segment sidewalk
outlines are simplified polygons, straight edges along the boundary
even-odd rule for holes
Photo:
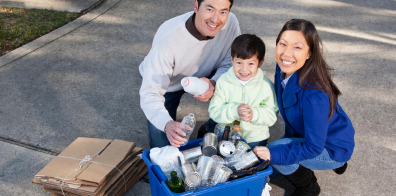
[[[120,139],[135,142],[138,147],[149,149],[146,119],[139,105],[140,99],[138,91],[142,80],[137,67],[150,50],[155,32],[165,20],[193,10],[193,1],[176,0],[172,1],[106,0],[100,5],[78,19],[1,57],[0,58],[0,138],[6,138],[59,153],[78,137],[90,137],[110,139]],[[238,17],[242,33],[253,33],[261,37],[266,44],[267,51],[262,69],[267,77],[273,80],[275,65],[275,38],[285,22],[293,18],[303,18],[311,21],[316,25],[324,45],[327,62],[334,68],[334,81],[343,93],[339,102],[352,121],[356,131],[355,137],[356,147],[345,174],[337,175],[331,171],[315,171],[322,190],[321,195],[394,195],[396,176],[396,97],[396,79],[394,75],[396,71],[396,25],[396,2],[388,0],[360,1],[287,1],[254,0],[250,1],[235,1],[231,11]],[[51,160],[53,156],[0,141],[0,195],[49,195],[39,187],[30,183],[34,175]],[[177,120],[194,111],[198,121],[197,128],[208,119],[208,103],[199,102],[190,95],[184,95],[178,110]],[[294,188],[283,179],[271,179],[272,195],[290,195]],[[127,195],[150,195],[149,184],[140,181]],[[278,122],[271,129],[271,141],[280,137],[284,131],[283,120],[279,117]],[[191,138],[197,137],[195,131]]]
[[[0,195],[24,195],[35,196],[50,195],[49,193],[43,190],[42,186],[36,185],[31,183],[33,176],[46,166],[54,157],[54,156],[25,148],[0,141],[0,149],[3,149],[2,155],[2,159],[0,159],[0,168],[8,168],[3,170],[0,176],[1,185],[0,183]],[[150,187],[148,183],[143,182],[139,181],[124,196],[150,195]]]

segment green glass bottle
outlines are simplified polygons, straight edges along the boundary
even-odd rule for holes
[[[177,176],[177,172],[176,171],[172,171],[171,174],[171,179],[168,180],[168,183],[167,183],[170,190],[175,193],[181,193],[183,192],[184,182],[181,178]]]

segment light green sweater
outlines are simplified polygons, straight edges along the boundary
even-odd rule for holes
[[[260,141],[268,139],[270,135],[268,127],[273,125],[277,119],[278,106],[274,86],[272,82],[264,75],[261,69],[258,69],[257,73],[253,78],[246,86],[242,86],[235,78],[232,66],[230,69],[219,78],[216,84],[215,93],[211,100],[208,111],[209,111],[210,116],[215,122],[223,124],[229,124],[238,119],[241,123],[241,135],[248,143]],[[242,121],[238,114],[237,109],[241,102],[247,104],[252,108],[253,114],[252,120],[249,122]]]

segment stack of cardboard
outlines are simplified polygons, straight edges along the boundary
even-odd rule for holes
[[[54,193],[51,195],[64,195],[73,196],[77,195],[102,196],[113,196],[124,195],[126,191],[130,189],[137,181],[147,173],[147,168],[144,162],[137,155],[143,152],[142,148],[135,147],[135,143],[118,140],[112,140],[79,137],[45,167],[39,172],[35,176],[32,182],[43,186],[44,190]]]

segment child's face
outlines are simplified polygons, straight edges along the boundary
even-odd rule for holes
[[[233,70],[235,74],[239,79],[243,81],[247,81],[252,78],[256,75],[257,71],[261,66],[264,61],[264,58],[260,63],[258,59],[257,60],[257,55],[253,55],[251,58],[247,59],[241,59],[236,57],[232,57]]]

